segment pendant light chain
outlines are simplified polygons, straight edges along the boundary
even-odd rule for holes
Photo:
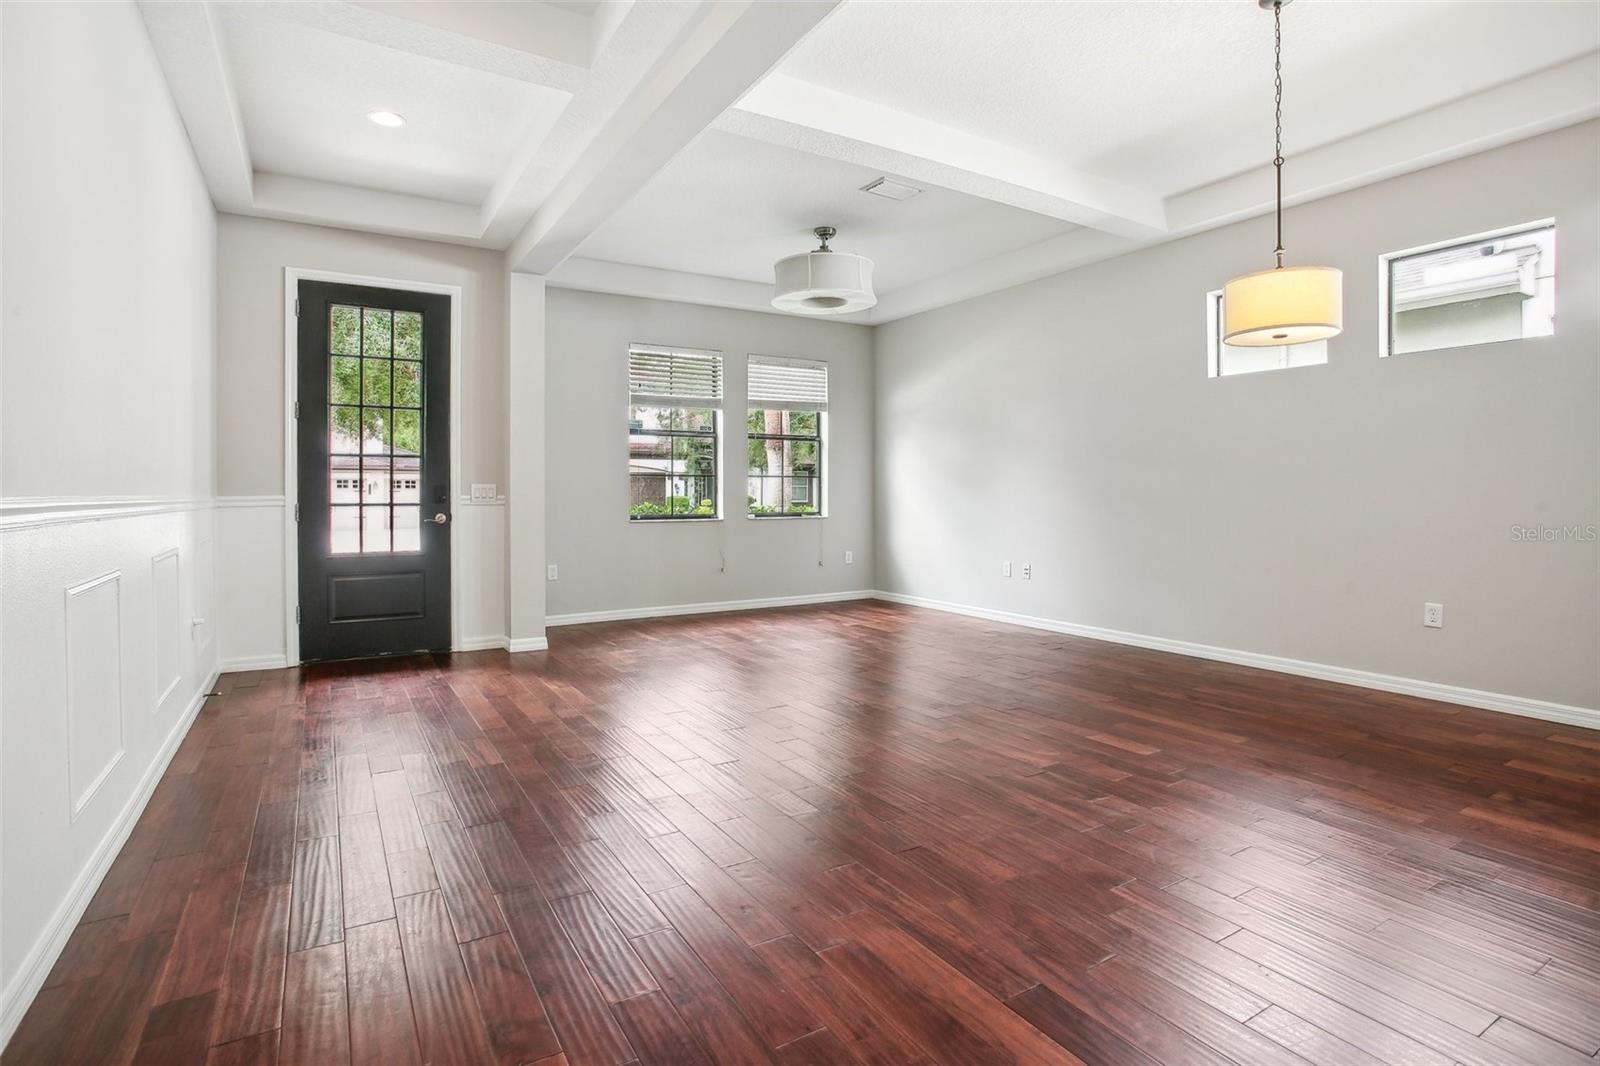
[[[1273,3],[1275,47],[1274,57],[1275,131],[1275,154],[1273,162],[1276,176],[1276,216],[1277,238],[1275,253],[1277,267],[1282,269],[1284,262],[1283,227],[1282,223],[1283,203],[1282,168],[1284,162],[1282,144],[1282,41],[1281,22],[1282,0]]]

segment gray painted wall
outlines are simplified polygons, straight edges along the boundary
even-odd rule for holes
[[[1593,122],[1292,209],[1285,220],[1290,262],[1334,264],[1345,271],[1345,333],[1332,341],[1328,365],[1207,379],[1204,295],[1231,276],[1270,264],[1271,218],[1256,219],[885,325],[876,329],[877,572],[879,588],[973,606],[1593,707],[1600,704],[1600,545],[1593,541],[1519,542],[1512,527],[1600,523],[1600,375],[1599,123]],[[1557,336],[1378,359],[1378,254],[1550,216],[1558,222]],[[1445,604],[1445,629],[1421,627],[1423,601]],[[1016,563],[1012,579],[1000,577],[1003,559]]]
[[[559,566],[559,580],[548,587],[549,615],[846,591],[872,588],[872,342],[868,327],[551,288],[547,304],[547,560]],[[724,354],[725,392],[722,451],[724,519],[718,521],[629,523],[626,468],[627,352],[633,342],[715,349]],[[752,353],[824,360],[829,363],[830,407],[826,448],[829,513],[824,519],[748,519],[744,513],[746,356]],[[854,565],[842,564],[845,550],[854,551]]]
[[[276,495],[284,493],[284,269],[291,267],[462,287],[461,359],[462,403],[462,492],[473,482],[494,482],[503,494],[506,483],[506,274],[501,252],[287,222],[222,214],[218,215],[218,492],[223,495]]]
[[[208,497],[213,489],[213,381],[216,227],[209,196],[136,9],[22,4],[7,9],[4,61],[4,240],[0,244],[6,290],[0,396],[0,491],[6,496]]]

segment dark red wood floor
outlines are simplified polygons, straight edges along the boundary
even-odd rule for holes
[[[199,718],[4,1057],[6,1063],[571,1063],[1240,1063],[1591,1064],[1600,1045],[1600,733],[875,603],[838,607],[558,629],[549,654],[490,653],[227,677]]]

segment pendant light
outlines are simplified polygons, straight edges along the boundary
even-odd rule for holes
[[[1342,331],[1342,271],[1322,266],[1285,266],[1283,238],[1282,133],[1281,10],[1290,0],[1257,0],[1261,7],[1273,10],[1275,41],[1275,149],[1277,242],[1275,268],[1237,277],[1226,283],[1223,296],[1224,342],[1233,346],[1264,347],[1293,345],[1331,338]]]
[[[779,310],[812,315],[832,315],[849,313],[873,307],[878,302],[872,288],[873,261],[862,256],[833,250],[827,244],[836,234],[835,227],[821,226],[812,230],[820,241],[820,247],[813,251],[785,257],[775,263],[775,289],[772,305]]]

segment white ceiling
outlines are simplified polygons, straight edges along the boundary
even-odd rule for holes
[[[787,57],[778,72],[967,132],[1055,157],[1105,178],[1139,184],[1165,197],[1242,171],[1271,159],[1273,19],[1250,0],[1218,2],[942,2],[846,3]],[[1398,0],[1381,4],[1303,0],[1283,9],[1286,147],[1290,153],[1337,140],[1592,51],[1600,42],[1600,12],[1593,3],[1461,0]]]
[[[713,130],[702,135],[654,178],[642,192],[608,219],[580,248],[586,258],[771,284],[775,259],[815,248],[814,227],[831,224],[839,231],[831,246],[874,259],[876,287],[885,292],[954,271],[968,264],[1074,228],[1070,224],[958,192],[932,187],[902,203],[862,192],[860,187],[885,174],[871,169]]]
[[[572,96],[566,92],[276,18],[249,7],[228,5],[219,9],[246,138],[255,170],[478,206],[483,202],[521,144],[544,139]],[[406,117],[405,127],[384,129],[365,119],[370,110],[390,110]]]
[[[139,3],[214,199],[222,210],[505,249],[511,268],[547,275],[554,284],[767,310],[773,259],[808,248],[813,225],[838,226],[837,247],[875,258],[881,303],[863,320],[882,321],[1267,211],[1271,204],[1271,17],[1250,0],[1209,2],[770,0],[750,5],[704,0],[361,1]],[[1285,11],[1286,194],[1295,203],[1600,115],[1600,16],[1594,3],[1533,0],[1299,0]],[[903,204],[866,195],[858,187],[883,174],[926,190]],[[364,119],[377,107],[405,114],[407,126],[385,131]]]

